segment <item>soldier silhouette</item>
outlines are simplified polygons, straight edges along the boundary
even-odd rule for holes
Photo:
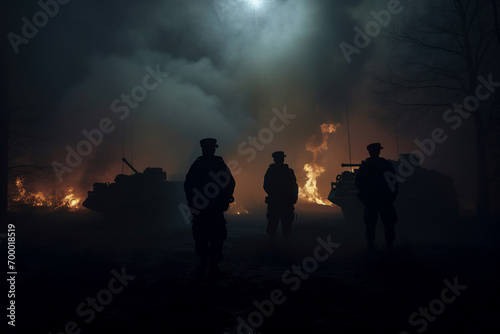
[[[268,204],[267,215],[268,222],[266,230],[272,244],[277,231],[278,226],[280,219],[282,224],[282,234],[286,244],[291,234],[291,225],[294,218],[294,205],[297,201],[298,195],[298,187],[293,169],[289,168],[287,164],[284,164],[284,158],[287,156],[281,151],[277,151],[272,154],[275,164],[270,164],[264,178],[264,189],[268,195],[265,202]]]
[[[395,176],[395,171],[390,162],[383,158],[379,157],[380,152],[383,148],[380,143],[374,143],[367,146],[370,157],[363,161],[356,175],[355,184],[359,191],[358,197],[364,205],[364,222],[366,226],[366,234],[367,246],[370,251],[374,249],[373,243],[375,239],[375,228],[379,215],[384,225],[386,245],[389,252],[392,252],[395,235],[395,225],[397,218],[393,203],[398,193],[398,184],[392,190],[387,181],[385,173],[390,172]]]
[[[216,139],[210,138],[200,140],[202,155],[191,166],[184,182],[184,188],[188,204],[193,216],[192,221],[193,236],[195,243],[195,252],[200,259],[199,272],[205,271],[210,260],[209,276],[215,277],[223,275],[217,266],[223,257],[223,244],[227,236],[226,221],[223,213],[228,210],[229,204],[234,201],[233,194],[235,186],[235,181],[223,158],[215,155],[215,151],[218,146]]]

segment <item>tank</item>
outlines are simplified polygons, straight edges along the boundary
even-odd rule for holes
[[[388,160],[393,166],[398,176],[399,192],[394,204],[400,221],[425,223],[426,222],[447,221],[457,219],[459,212],[458,196],[452,178],[439,172],[421,167],[416,156],[412,154],[400,154],[398,161]],[[345,218],[352,221],[363,221],[363,205],[357,197],[358,190],[354,183],[360,164],[342,164],[342,167],[355,168],[350,171],[345,171],[336,176],[336,181],[331,183],[331,190],[327,200],[340,207]]]
[[[131,175],[120,174],[115,177],[114,182],[108,183],[93,183],[93,191],[88,191],[88,196],[82,204],[85,207],[109,217],[118,216],[136,216],[163,217],[172,210],[177,209],[178,205],[184,201],[183,182],[171,182],[167,180],[167,173],[161,168],[148,167],[141,173],[136,170],[124,157],[122,160],[134,173]]]

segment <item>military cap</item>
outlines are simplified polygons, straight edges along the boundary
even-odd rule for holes
[[[375,150],[379,150],[383,149],[383,148],[380,143],[372,143],[367,146],[367,150],[370,151]]]
[[[200,146],[203,147],[213,147],[218,148],[217,141],[216,139],[212,138],[205,138],[201,140],[200,141]]]
[[[286,156],[283,151],[277,151],[273,153],[272,152],[272,157],[275,158],[282,157],[286,157]]]

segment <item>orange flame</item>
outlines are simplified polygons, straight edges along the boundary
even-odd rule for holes
[[[76,197],[73,193],[73,188],[69,188],[68,190],[69,194],[68,194],[61,199],[60,203],[54,210],[60,209],[63,208],[69,209],[71,211],[75,211],[79,209],[79,205],[81,201],[81,199]]]
[[[241,205],[236,204],[236,202],[233,202],[230,206],[229,213],[232,214],[240,215],[249,214],[249,211],[247,210]]]
[[[330,134],[336,132],[337,128],[340,127],[340,124],[326,123],[320,126],[322,135],[322,142],[318,145],[314,145],[314,140],[316,137],[315,135],[306,146],[307,150],[313,153],[313,162],[304,164],[304,170],[306,173],[306,181],[304,186],[300,188],[299,196],[307,201],[322,205],[332,205],[332,204],[325,202],[318,191],[317,184],[317,178],[325,172],[325,168],[318,164],[317,160],[319,155],[328,149],[328,140]]]
[[[76,196],[73,192],[73,188],[68,188],[68,193],[61,196],[53,195],[46,195],[42,192],[29,192],[24,187],[23,181],[21,178],[17,178],[15,184],[16,188],[12,197],[13,202],[34,207],[46,207],[50,209],[50,211],[63,210],[75,211],[79,209],[79,204],[81,203],[81,199]]]
[[[16,187],[17,193],[13,196],[13,201],[22,203],[27,204],[31,206],[37,207],[48,206],[53,206],[53,201],[45,196],[42,192],[33,193],[27,192],[24,187],[23,180],[17,177],[16,182]]]

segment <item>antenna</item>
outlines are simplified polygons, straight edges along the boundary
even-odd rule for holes
[[[346,100],[346,117],[347,121],[348,135],[348,139],[349,157],[349,162],[352,166],[351,148],[350,131],[349,119],[348,110],[348,103]],[[352,167],[350,167],[351,171],[352,173]]]
[[[53,181],[54,184],[52,185],[54,186],[53,193],[53,206],[56,206],[56,200],[57,202],[56,193],[56,180],[55,176],[56,176],[54,172]]]
[[[125,158],[125,120],[123,120],[122,127],[122,159]],[[122,175],[124,172],[124,164],[122,160],[122,173],[121,171]]]
[[[132,111],[130,114],[130,163],[133,164],[133,128],[132,115]]]
[[[396,152],[397,154],[396,161],[399,160],[399,138],[398,123],[398,119],[396,119],[396,125],[395,123],[396,127]]]

